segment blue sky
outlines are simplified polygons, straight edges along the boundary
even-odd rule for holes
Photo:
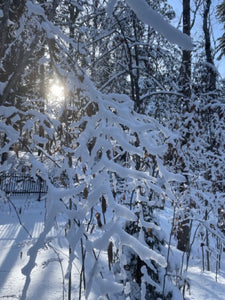
[[[220,1],[222,0],[214,0],[212,1],[211,10],[211,21],[213,37],[212,41],[215,40],[215,41],[222,35],[223,31],[223,26],[218,20],[215,15],[216,11],[216,5],[217,5],[222,2]],[[177,27],[178,24],[182,13],[182,0],[168,0],[168,2],[174,9],[176,13],[176,17],[172,22],[173,26]],[[202,29],[202,20],[200,16],[196,19],[195,27],[192,30],[192,36],[194,40],[198,40],[200,39],[202,34],[203,34]],[[220,73],[223,78],[225,78],[225,56],[223,59],[219,61],[215,58],[215,64]],[[192,8],[194,8],[195,7],[192,2]],[[201,8],[200,12],[200,14],[202,10]],[[213,42],[212,45],[213,47]]]

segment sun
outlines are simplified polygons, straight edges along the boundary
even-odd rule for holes
[[[62,85],[55,83],[51,85],[50,88],[50,92],[52,95],[53,96],[61,98],[64,97],[64,87]]]
[[[63,102],[65,98],[65,89],[62,83],[58,80],[50,81],[48,91],[48,103],[52,105],[53,104],[59,104]]]

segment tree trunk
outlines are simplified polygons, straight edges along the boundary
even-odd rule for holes
[[[182,62],[180,74],[181,81],[180,82],[182,89],[183,94],[187,97],[187,98],[191,96],[191,51],[185,50],[183,50],[182,57]],[[183,0],[183,33],[189,36],[190,36],[191,29],[190,14],[190,0]],[[186,103],[187,105],[187,100]]]
[[[189,103],[191,95],[191,51],[183,50],[182,58],[182,62],[180,75],[181,79],[181,86],[185,99],[185,110],[188,111],[189,109]],[[188,216],[188,208],[185,212],[184,219],[178,225],[178,234],[177,232],[178,243],[177,248],[182,251],[187,252],[189,247],[190,232],[190,228]],[[190,0],[183,0],[183,32],[189,36],[191,31],[190,12]],[[188,130],[183,140],[189,141]],[[181,186],[181,193],[184,188],[185,187]],[[183,168],[185,168],[185,164],[184,166]],[[183,171],[185,170],[180,170]]]
[[[207,66],[205,67],[207,68],[206,77],[207,82],[206,83],[206,91],[215,91],[216,87],[216,75],[214,63],[212,55],[211,46],[210,34],[209,25],[209,13],[211,4],[211,0],[205,0],[204,6],[203,23],[203,28],[205,40],[205,50]]]

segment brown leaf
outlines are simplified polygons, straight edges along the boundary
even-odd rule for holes
[[[65,181],[62,176],[60,176],[60,180],[64,187],[67,187],[67,185]]]
[[[89,117],[91,117],[91,116],[96,114],[99,110],[98,103],[94,102],[91,102],[91,104],[90,102],[86,108],[86,112]]]
[[[215,230],[215,226],[214,225],[210,223],[210,228],[211,228]]]
[[[151,226],[150,228],[149,226],[148,231],[151,237],[153,235],[152,230]]]

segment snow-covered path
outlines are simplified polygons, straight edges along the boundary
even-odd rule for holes
[[[199,267],[190,267],[188,271],[188,276],[191,280],[191,291],[190,289],[191,294],[187,295],[186,299],[189,300],[205,300],[203,299],[212,300],[224,300],[225,298],[225,277],[218,275],[217,282],[215,280],[215,273],[206,271],[202,272]],[[225,275],[224,271],[222,273]]]

